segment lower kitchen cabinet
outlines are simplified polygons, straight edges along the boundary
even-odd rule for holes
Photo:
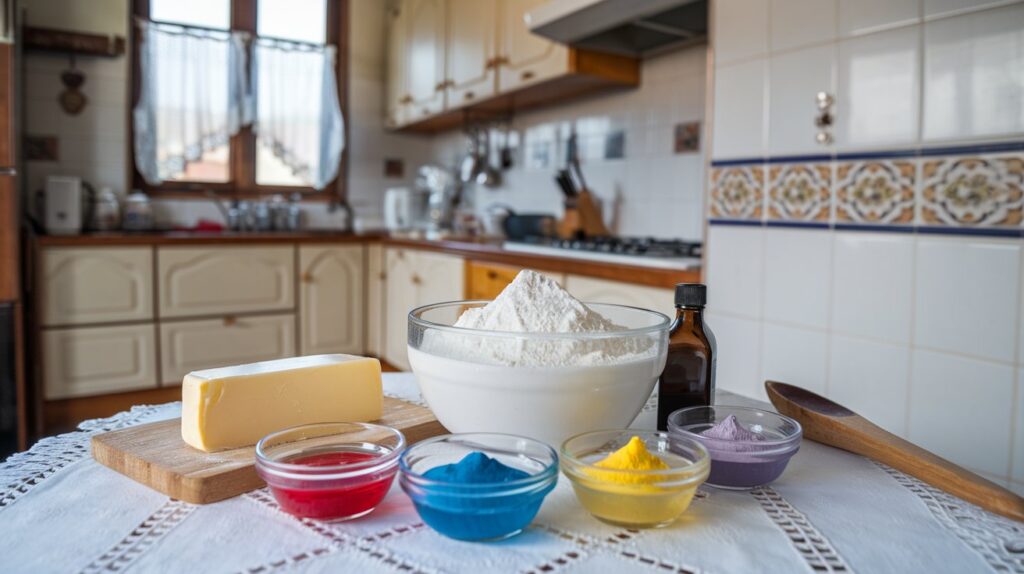
[[[366,256],[367,260],[365,280],[366,289],[365,322],[365,353],[378,357],[383,356],[384,343],[384,318],[386,282],[384,255],[384,249],[379,243],[366,246]]]
[[[156,341],[154,324],[142,325],[90,327],[44,330],[41,335],[43,357],[42,374],[46,400],[54,400],[157,387]]]
[[[230,317],[213,319],[165,322],[160,323],[161,355],[161,379],[164,384],[180,384],[184,376],[191,371],[247,363],[290,357],[295,355],[295,316],[290,314]]]
[[[671,318],[675,316],[674,297],[674,290],[670,289],[635,285],[623,282],[597,279],[575,275],[568,275],[563,285],[572,295],[584,302],[607,303],[626,305],[655,310],[665,314]]]
[[[433,303],[464,299],[465,263],[461,258],[446,254],[397,248],[385,249],[385,271],[386,293],[384,316],[384,326],[385,336],[383,358],[393,365],[403,370],[409,370],[407,355],[407,336],[408,314],[413,308]]]
[[[300,355],[335,353],[362,354],[364,350],[364,248],[359,245],[349,246],[301,246],[299,250],[300,280],[299,291],[299,335]]]

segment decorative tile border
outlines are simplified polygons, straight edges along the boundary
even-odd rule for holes
[[[764,168],[760,165],[715,168],[711,169],[711,194],[710,209],[713,217],[724,217],[733,219],[758,220],[763,216],[764,182]]]
[[[768,195],[768,219],[784,221],[810,221],[827,222],[830,218],[830,212],[832,181],[832,169],[830,164],[821,164],[817,163],[803,164],[772,164],[768,169],[769,178]]]
[[[846,229],[857,231],[909,232],[1008,237],[1024,237],[1024,141],[953,147],[891,150],[823,156],[795,156],[711,161],[709,224],[752,225]]]
[[[835,221],[840,222],[880,224],[910,224],[914,222],[915,212],[916,166],[913,161],[901,160],[869,160],[837,163],[836,170],[835,199],[836,203]]]

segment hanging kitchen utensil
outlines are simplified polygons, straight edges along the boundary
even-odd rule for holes
[[[505,126],[504,131],[503,145],[500,154],[500,165],[502,170],[507,170],[513,167],[514,163],[513,156],[513,152],[510,146],[511,132],[510,126]]]
[[[460,164],[459,175],[460,180],[464,183],[469,183],[475,180],[480,170],[479,147],[478,130],[472,129],[467,132],[467,136],[470,140],[469,151]]]
[[[502,178],[501,171],[491,163],[491,131],[487,130],[484,140],[484,145],[483,152],[481,156],[481,169],[476,178],[477,183],[490,188],[496,188],[501,186],[502,182]]]

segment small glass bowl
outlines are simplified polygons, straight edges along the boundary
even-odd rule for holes
[[[535,517],[545,497],[555,486],[558,476],[558,456],[550,446],[530,438],[494,433],[466,433],[439,436],[422,441],[409,448],[400,458],[399,484],[412,500],[418,513],[425,523],[443,535],[457,540],[480,541],[505,539],[520,533]],[[437,466],[457,463],[472,452],[481,452],[503,464],[527,473],[528,477],[506,482],[476,483],[471,484],[433,480],[423,475]]]
[[[398,468],[398,459],[405,446],[404,434],[390,427],[364,423],[321,423],[294,427],[267,435],[256,445],[256,469],[283,510],[295,516],[335,522],[353,519],[368,514],[378,505],[388,492]]]
[[[750,407],[718,405],[683,408],[672,413],[668,417],[667,427],[672,441],[700,441],[711,455],[711,471],[707,483],[718,488],[745,490],[771,483],[783,473],[791,457],[798,451],[802,436],[802,428],[798,422],[788,417],[772,412]],[[739,423],[745,428],[765,438],[759,441],[738,441],[706,437],[700,434],[728,417],[733,414]]]
[[[709,472],[709,454],[698,441],[680,441],[678,450],[670,450],[669,436],[663,432],[626,429],[589,432],[571,438],[563,443],[560,454],[562,472],[568,477],[581,504],[595,517],[604,522],[630,528],[651,528],[669,526],[688,508],[699,485],[705,481]],[[639,437],[649,451],[663,460],[671,468],[662,470],[613,470],[594,466],[597,462],[627,444],[633,436]]]

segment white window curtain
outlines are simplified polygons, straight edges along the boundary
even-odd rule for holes
[[[322,189],[337,176],[344,143],[344,124],[338,97],[335,68],[336,51],[334,46],[319,46],[261,38],[255,41],[255,51],[252,83],[256,97],[256,119],[254,127],[258,137],[258,144],[264,146],[302,181],[316,189]]]
[[[251,122],[253,108],[246,78],[246,34],[203,30],[139,21],[141,82],[140,99],[134,111],[136,167],[147,182],[155,185],[184,172],[187,163],[200,159],[205,152],[226,145],[242,126]]]

